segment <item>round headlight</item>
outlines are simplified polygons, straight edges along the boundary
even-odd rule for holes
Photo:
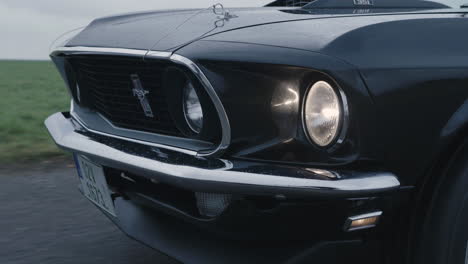
[[[184,89],[183,96],[183,109],[185,118],[188,125],[193,132],[197,134],[201,131],[203,124],[203,113],[200,101],[195,89],[193,85],[190,81],[187,81]]]
[[[316,144],[321,147],[325,147],[331,144],[339,136],[343,116],[340,98],[333,87],[328,83],[324,81],[319,81],[314,84],[307,93],[304,109],[304,125],[310,139]]]

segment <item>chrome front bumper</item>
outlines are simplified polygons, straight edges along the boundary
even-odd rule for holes
[[[148,146],[125,140],[105,137],[88,131],[72,119],[68,113],[56,113],[48,118],[45,122],[46,127],[57,145],[62,148],[71,152],[84,155],[105,166],[137,174],[155,181],[161,182],[196,191],[219,193],[230,193],[279,196],[284,197],[296,197],[300,196],[332,198],[347,197],[358,197],[376,195],[397,189],[400,185],[396,176],[387,172],[376,172],[336,171],[243,161],[198,157],[162,148]]]

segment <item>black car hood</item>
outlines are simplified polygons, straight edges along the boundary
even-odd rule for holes
[[[295,21],[346,16],[362,16],[374,12],[370,9],[364,13],[353,10],[330,9],[312,10],[306,10],[294,8],[265,8],[258,8],[230,9],[230,13],[222,16],[222,10],[217,10],[218,15],[214,13],[212,8],[200,10],[172,10],[129,14],[98,19],[93,22],[69,42],[65,46],[81,46],[104,47],[138,49],[160,51],[171,51],[196,40],[209,36],[238,29],[264,25]],[[279,35],[284,32],[275,32]],[[384,9],[377,12],[384,12]],[[405,10],[397,10],[401,12]]]
[[[458,54],[465,54],[466,46],[465,33],[468,26],[468,20],[465,16],[467,10],[444,9],[440,10],[412,11],[380,13],[370,13],[358,15],[332,15],[328,16],[311,14],[314,18],[305,20],[263,25],[227,32],[205,37],[201,42],[212,41],[223,43],[247,43],[258,45],[280,47],[301,50],[323,54],[343,60],[361,69],[368,69],[382,67],[413,67],[418,64],[427,66],[428,60],[427,55],[431,54],[434,58],[436,54],[445,60],[449,58],[463,58]]]
[[[201,10],[185,10],[159,11],[124,15],[104,18],[95,20],[77,36],[67,43],[67,46],[85,46],[142,49],[145,50],[170,51],[199,38],[218,33],[251,26],[276,22],[304,19],[304,15],[282,12],[275,8],[266,8],[230,9],[229,15],[224,16],[221,9],[215,14],[212,8]]]

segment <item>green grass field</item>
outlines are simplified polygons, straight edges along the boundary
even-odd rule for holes
[[[54,144],[50,138],[44,126],[43,121],[52,113],[68,110],[70,100],[63,81],[59,75],[52,62],[42,61],[0,61],[0,164],[17,163],[47,159],[56,156],[65,155]]]

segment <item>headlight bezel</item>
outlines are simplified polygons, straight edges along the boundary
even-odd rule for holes
[[[168,111],[178,130],[182,133],[184,137],[194,140],[197,140],[209,142],[217,142],[221,138],[220,127],[221,124],[214,105],[209,96],[204,89],[199,81],[186,68],[175,65],[166,68],[162,76],[162,87]],[[203,122],[199,133],[195,133],[189,126],[184,113],[184,92],[187,82],[191,83],[195,91],[200,102],[201,108],[203,115]]]
[[[302,100],[301,113],[302,129],[308,142],[317,148],[324,150],[329,150],[334,149],[345,141],[346,136],[349,125],[349,108],[348,101],[346,95],[341,87],[335,82],[329,78],[321,78],[315,80],[308,85]],[[328,144],[322,145],[316,142],[310,134],[309,130],[307,126],[306,113],[306,109],[309,95],[313,87],[320,82],[324,82],[331,87],[337,97],[340,111],[340,114],[338,126],[336,133],[333,138]]]

